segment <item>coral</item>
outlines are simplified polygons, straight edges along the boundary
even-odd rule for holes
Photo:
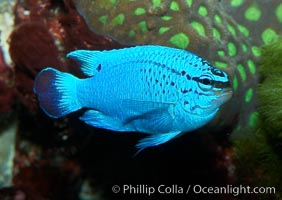
[[[28,200],[30,197],[34,197],[31,199],[47,199],[45,198],[54,199],[76,199],[77,189],[76,185],[79,180],[80,170],[79,166],[75,162],[69,161],[64,161],[59,167],[54,165],[54,162],[51,160],[45,160],[41,158],[40,160],[34,159],[32,163],[25,158],[23,156],[22,159],[19,154],[16,157],[16,164],[20,161],[29,162],[30,167],[26,164],[21,166],[16,165],[21,168],[17,168],[18,172],[14,177],[14,185],[24,191]]]
[[[39,2],[35,1],[25,1],[27,2],[17,3],[14,9],[16,18],[15,20],[16,26],[10,37],[10,54],[15,65],[16,83],[16,92],[20,102],[31,111],[37,111],[38,105],[32,90],[34,77],[39,71],[47,66],[53,66],[61,70],[79,73],[78,68],[72,68],[70,62],[65,60],[65,54],[70,51],[78,48],[81,49],[85,48],[90,49],[101,49],[107,46],[107,48],[120,47],[119,44],[109,39],[93,34],[87,27],[83,20],[69,1],[66,1],[66,6],[62,3],[56,3],[52,1]],[[57,5],[60,9],[56,12],[50,12],[49,10],[55,10]]]
[[[223,0],[222,2],[225,9],[236,21],[240,23],[239,27],[250,40],[252,45],[252,50],[256,52],[261,45],[270,43],[272,39],[278,35],[278,34],[282,34],[281,28],[282,22],[282,2],[280,1],[246,0],[242,0],[238,1],[234,0],[233,1],[227,0]]]
[[[278,152],[282,150],[282,106],[281,108],[282,102],[280,95],[279,95],[282,91],[282,57],[282,35],[278,38],[272,43],[263,47],[262,49],[261,72],[263,80],[258,90],[259,97],[260,101],[260,105],[259,109],[263,123],[264,130],[268,133],[269,140],[274,143],[276,151]]]
[[[32,90],[33,86],[33,80],[39,70],[46,66],[47,63],[50,63],[47,65],[54,65],[60,68],[63,68],[63,63],[59,60],[58,55],[58,50],[54,43],[53,44],[53,39],[44,24],[38,23],[25,23],[17,27],[13,32],[10,38],[10,54],[13,61],[15,65],[15,72],[16,78],[15,82],[16,92],[18,98],[21,103],[27,107],[30,112],[35,112],[37,108],[36,99],[34,95]]]
[[[43,115],[39,108],[37,100],[33,92],[33,82],[36,75],[40,70],[50,65],[64,71],[72,72],[79,76],[81,72],[74,62],[69,61],[65,59],[65,54],[70,51],[78,48],[93,49],[109,49],[122,47],[118,43],[106,37],[97,35],[92,33],[76,10],[71,1],[55,1],[49,0],[43,1],[39,0],[35,1],[26,0],[17,2],[14,8],[15,22],[15,27],[9,39],[9,43],[10,47],[9,52],[13,62],[13,70],[7,67],[1,58],[0,63],[1,77],[0,81],[1,103],[1,111],[5,111],[10,109],[10,103],[14,103],[13,112],[17,112],[18,124],[15,146],[15,155],[13,183],[16,187],[0,191],[0,198],[16,197],[18,192],[22,199],[46,199],[47,197],[53,199],[75,199],[76,195],[79,191],[79,181],[80,171],[75,172],[81,168],[73,161],[68,161],[67,158],[74,157],[78,147],[83,142],[81,138],[83,136],[87,136],[87,130],[81,128],[81,123],[71,123],[72,119],[68,117],[61,120],[53,120]],[[83,131],[84,135],[74,134]],[[11,84],[12,98],[9,94]]]
[[[234,154],[236,159],[235,163],[237,167],[237,175],[241,181],[255,185],[276,187],[276,196],[281,198],[282,182],[282,173],[281,168],[282,162],[282,158],[281,154],[282,148],[282,102],[280,95],[282,91],[282,45],[282,36],[281,36],[271,43],[262,47],[262,54],[260,71],[262,80],[258,88],[258,93],[259,101],[257,121],[253,128],[240,129],[240,134],[233,138],[234,144]]]
[[[240,184],[248,185],[252,187],[275,187],[277,193],[267,194],[254,195],[249,194],[243,195],[250,198],[271,199],[279,199],[281,196],[281,192],[282,186],[281,181],[282,177],[281,170],[281,166],[282,162],[281,157],[278,152],[275,151],[273,143],[269,142],[268,133],[263,129],[261,129],[262,123],[255,128],[245,128],[240,131],[240,135],[233,138],[234,145],[234,163],[236,167],[235,173],[237,178],[237,183]]]

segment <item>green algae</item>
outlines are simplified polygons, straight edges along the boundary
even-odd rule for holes
[[[246,103],[250,103],[252,99],[253,95],[253,90],[254,89],[250,88],[246,91],[245,97],[245,101]]]
[[[216,53],[218,53],[218,55],[222,57],[225,56],[225,52],[222,50],[220,50]]]
[[[237,88],[238,90],[238,84],[239,86],[238,81],[238,79],[236,75],[235,75],[232,82],[233,88],[236,93]]]
[[[153,7],[155,7],[155,8],[160,6],[161,2],[161,0],[152,0]]]
[[[238,23],[238,28],[241,33],[246,37],[250,36],[249,35],[249,30],[247,28],[242,25],[239,25]]]
[[[193,0],[186,0],[186,2],[189,8],[190,7],[191,7],[193,3]]]
[[[258,107],[258,111],[251,114],[249,120],[248,126],[240,129],[239,133],[232,138],[234,145],[234,155],[236,167],[236,173],[240,182],[245,182],[255,186],[272,186],[276,188],[276,192],[275,197],[277,198],[281,195],[282,181],[282,170],[281,172],[282,160],[281,150],[282,142],[282,100],[281,96],[282,92],[282,35],[274,41],[266,45],[261,48],[261,59],[259,71],[261,74],[263,81],[258,85],[257,92],[260,103]],[[249,89],[246,94],[245,100],[249,102],[250,94],[254,92]],[[249,68],[251,73],[255,73],[252,62],[248,61]],[[265,196],[265,199],[269,199],[271,196]],[[274,199],[274,195],[270,198]]]
[[[143,8],[136,8],[134,12],[135,15],[142,15],[146,13],[146,10]]]
[[[179,11],[180,10],[179,5],[176,1],[172,1],[170,7],[171,10],[175,11]]]
[[[245,70],[242,64],[238,64],[237,67],[238,70],[242,80],[245,81],[246,81],[247,77],[246,71]]]
[[[253,61],[252,60],[248,60],[247,62],[249,69],[252,74],[255,74],[256,72],[256,67]]]
[[[195,21],[194,20],[191,24],[193,28],[197,31],[199,35],[204,36],[206,36],[205,31],[205,27],[199,22]]]
[[[213,31],[213,35],[216,39],[220,40],[221,38],[221,33],[215,28],[213,28],[212,31]]]
[[[172,16],[164,16],[160,18],[163,19],[161,20],[168,21],[172,19]]]
[[[255,6],[250,6],[245,12],[245,17],[247,20],[254,21],[258,21],[260,19],[261,15],[261,11],[259,7]]]
[[[243,0],[231,0],[231,6],[236,7],[240,6],[243,2]]]
[[[246,44],[242,44],[242,50],[243,52],[247,52],[248,50],[248,49]]]
[[[237,34],[236,35],[236,30],[232,25],[228,24],[227,23],[227,27],[231,34],[232,34],[235,38]]]
[[[141,21],[141,23],[140,21],[138,25],[140,29],[143,33],[145,33],[149,30],[148,29],[146,21]]]
[[[187,48],[187,47],[189,44],[189,38],[183,33],[179,33],[177,34],[176,34],[170,38],[170,42],[177,47],[183,49]]]
[[[111,25],[114,26],[118,25],[122,25],[125,19],[125,14],[121,13],[119,14],[112,20]]]
[[[222,20],[220,16],[219,15],[215,15],[214,18],[215,21],[219,24],[223,23],[222,22]]]
[[[276,32],[272,29],[270,28],[266,28],[268,29],[265,29],[261,36],[264,43],[264,44],[268,44],[274,40],[277,36]]]
[[[159,30],[159,34],[163,34],[171,29],[171,27],[161,27]]]
[[[259,47],[255,46],[252,46],[251,49],[254,56],[259,57],[261,55],[261,51]]]
[[[276,16],[279,22],[282,23],[282,3],[280,3],[279,6],[278,5],[275,11]]]
[[[219,68],[223,69],[228,67],[228,64],[223,62],[217,61],[215,61],[215,66]]]
[[[198,13],[202,16],[207,16],[208,15],[208,11],[206,7],[204,6],[200,6],[198,10]]]
[[[228,51],[230,56],[235,56],[237,52],[237,49],[234,43],[230,42],[228,44]]]
[[[233,152],[234,156],[234,163],[236,166],[236,172],[239,183],[248,183],[248,185],[255,187],[263,187],[270,186],[276,188],[276,194],[262,194],[256,198],[259,199],[278,199],[273,196],[277,195],[278,198],[279,193],[278,189],[282,187],[281,182],[282,177],[281,168],[281,158],[273,148],[269,142],[269,139],[265,130],[252,127],[240,129],[240,136],[234,137],[233,139],[233,143],[235,147]],[[260,119],[259,115],[256,113],[252,115],[252,121],[254,120],[257,127]]]

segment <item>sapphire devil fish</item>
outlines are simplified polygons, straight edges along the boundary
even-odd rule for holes
[[[232,91],[227,73],[214,67],[206,60],[188,51],[160,46],[153,46],[149,45],[106,51],[77,50],[69,53],[67,57],[77,60],[81,64],[81,69],[87,78],[79,79],[71,74],[62,72],[50,67],[43,69],[35,78],[34,91],[38,96],[41,108],[47,115],[53,118],[58,118],[83,108],[89,109],[79,119],[90,125],[100,128],[123,132],[142,132],[149,135],[143,139],[135,146],[141,150],[148,147],[157,145],[167,142],[181,133],[194,130],[204,125],[214,118],[220,106],[232,97]]]

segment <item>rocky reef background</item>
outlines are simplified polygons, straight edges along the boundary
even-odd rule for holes
[[[13,28],[8,40],[8,53],[2,45],[0,60],[0,139],[1,145],[0,174],[0,199],[112,199],[125,199],[127,195],[115,194],[111,191],[113,185],[131,184],[136,185],[144,184],[156,186],[163,184],[170,186],[174,184],[185,186],[192,184],[199,184],[205,186],[248,185],[255,186],[260,179],[259,186],[276,186],[277,195],[249,195],[243,194],[236,196],[229,194],[211,196],[217,199],[247,199],[252,198],[277,199],[281,198],[281,171],[279,167],[281,162],[281,145],[275,134],[279,128],[268,130],[268,123],[264,122],[259,110],[260,102],[257,98],[257,85],[259,81],[258,67],[261,54],[259,46],[271,43],[276,36],[282,32],[282,1],[234,1],[150,0],[141,1],[127,0],[98,0],[94,1],[58,0],[18,0],[12,5]],[[209,60],[214,65],[228,72],[231,78],[235,96],[222,109],[219,115],[208,125],[196,131],[184,135],[166,144],[146,150],[134,157],[136,150],[133,146],[144,134],[122,134],[89,127],[76,118],[82,114],[83,110],[58,120],[51,119],[44,115],[39,108],[36,97],[32,91],[34,78],[41,69],[50,66],[83,77],[77,64],[65,58],[67,52],[77,49],[90,49],[101,50],[133,46],[139,44],[157,44],[186,49],[194,52]],[[183,198],[183,195],[155,195],[151,197],[139,195],[127,196],[133,199],[168,199]],[[266,79],[270,85],[265,91],[273,87],[274,82],[280,84],[277,76],[273,79]],[[268,64],[263,64],[261,73],[268,74]],[[203,199],[208,196],[192,195],[188,198]],[[261,132],[263,126],[263,132],[271,132],[270,137],[256,133]],[[272,98],[263,102],[266,106],[268,101],[276,103]],[[268,46],[268,55],[274,55]],[[267,154],[255,154],[260,150]],[[276,67],[270,69],[275,73]],[[261,161],[266,164],[258,165]]]

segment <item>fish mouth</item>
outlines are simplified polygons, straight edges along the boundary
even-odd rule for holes
[[[232,88],[226,88],[220,91],[216,91],[215,94],[218,98],[215,100],[213,100],[214,105],[220,106],[221,105],[229,100],[233,96],[233,92]]]
[[[217,112],[220,106],[229,100],[230,100],[233,95],[233,90],[230,88],[226,88],[220,91],[216,91],[215,94],[217,97],[214,101],[213,99],[209,107],[204,108],[206,112],[206,113],[210,113],[211,115],[216,112]]]
[[[230,100],[233,95],[233,90],[230,88],[225,88],[220,91],[216,91],[215,94],[217,97],[217,98],[211,101],[210,105],[206,107],[202,107],[198,105],[195,106],[193,110],[200,109],[205,111],[205,113],[204,115],[201,113],[198,114],[197,112],[188,112],[192,115],[203,118],[207,118],[210,116],[214,115],[218,110],[220,106],[229,100]]]

